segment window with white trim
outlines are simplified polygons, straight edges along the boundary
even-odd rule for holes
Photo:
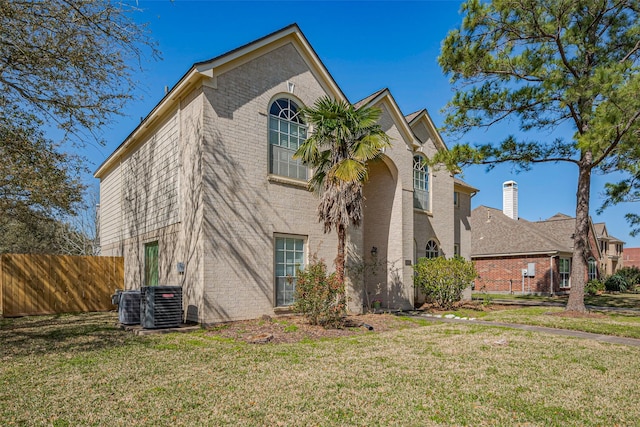
[[[433,240],[429,240],[427,243],[426,248],[426,258],[435,258],[439,256],[439,248],[437,243]]]
[[[413,159],[414,196],[414,207],[423,210],[428,211],[430,210],[429,195],[429,181],[428,183],[429,176],[428,167],[425,160],[422,156],[416,155]]]
[[[597,279],[597,266],[596,262],[594,258],[589,258],[588,263],[588,280],[592,280]]]
[[[291,306],[294,302],[297,270],[305,268],[304,257],[304,253],[305,239],[297,237],[283,237],[277,236],[275,239],[275,276],[276,298],[276,306]]]
[[[300,114],[298,105],[293,101],[287,98],[279,98],[272,103],[269,110],[269,173],[306,181],[308,178],[308,168],[298,159],[293,159],[294,154],[307,137],[307,127],[304,123]]]
[[[570,288],[570,276],[571,268],[570,266],[571,262],[570,258],[559,258],[559,284],[560,288]]]
[[[459,197],[460,193],[456,191],[454,191],[454,205],[455,207],[459,207]]]

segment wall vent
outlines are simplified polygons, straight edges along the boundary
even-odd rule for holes
[[[152,287],[142,287],[141,294],[140,314],[142,327],[148,329],[170,328],[179,326],[182,319],[182,288],[179,286],[154,286]]]

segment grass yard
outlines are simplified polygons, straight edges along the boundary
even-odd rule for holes
[[[599,295],[585,295],[584,300],[585,304],[589,306],[623,308],[640,309],[640,293],[606,293]],[[473,299],[481,301],[485,300],[489,301],[498,300],[524,301],[543,302],[552,302],[566,305],[568,299],[568,295],[544,296],[537,295],[501,294],[473,293]]]
[[[0,320],[0,418],[2,425],[40,426],[237,425],[249,426],[366,425],[378,426],[482,425],[639,425],[638,385],[640,381],[640,348],[528,332],[465,324],[428,323],[403,318],[405,327],[324,340],[305,339],[296,343],[254,345],[223,337],[215,331],[137,337],[116,328],[115,313],[35,317]]]
[[[538,306],[528,307],[514,307],[505,306],[501,310],[481,311],[464,308],[446,312],[442,314],[454,314],[460,317],[476,318],[481,320],[532,325],[588,332],[600,334],[640,339],[640,317],[613,313],[591,313],[582,317],[573,315],[569,316],[565,314],[565,309],[560,307],[542,307]]]

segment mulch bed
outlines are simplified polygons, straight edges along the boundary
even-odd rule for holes
[[[304,317],[297,315],[292,315],[272,317],[264,316],[260,319],[232,322],[214,326],[209,328],[208,334],[224,337],[251,343],[294,343],[306,339],[316,340],[320,339],[341,337],[380,332],[410,327],[418,327],[415,323],[403,321],[390,314],[364,314],[347,317],[344,328],[338,329],[326,328],[316,325],[310,325]],[[371,331],[367,326],[373,327]]]

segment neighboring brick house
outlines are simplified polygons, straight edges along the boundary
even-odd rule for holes
[[[545,221],[529,222],[517,216],[517,184],[510,180],[504,184],[503,211],[485,206],[479,206],[471,212],[472,245],[471,258],[475,262],[479,277],[475,283],[475,291],[481,292],[554,294],[569,292],[571,285],[571,260],[573,252],[573,236],[575,228],[575,218],[562,214],[557,214]],[[588,262],[589,266],[587,279],[599,277],[598,269],[601,257],[594,227],[590,220],[588,244],[591,255]]]
[[[293,300],[295,267],[305,265],[314,254],[331,264],[336,255],[337,239],[335,233],[325,234],[317,216],[318,199],[305,186],[311,171],[290,157],[308,131],[298,112],[325,94],[342,101],[347,99],[297,26],[292,25],[216,58],[194,65],[94,174],[101,182],[100,236],[102,255],[125,256],[125,288],[135,289],[145,285],[182,285],[186,319],[206,323],[254,318],[287,310]],[[412,265],[418,257],[436,254],[470,256],[468,217],[456,220],[454,198],[457,188],[464,193],[458,204],[468,206],[472,190],[443,170],[433,172],[421,160],[446,147],[425,109],[405,118],[388,90],[382,90],[355,105],[381,108],[380,123],[393,142],[381,161],[370,163],[369,179],[364,188],[365,203],[363,225],[348,233],[348,294],[350,311],[361,312],[369,298],[379,298],[387,308],[411,308],[416,302]],[[357,267],[374,255],[390,267],[375,275]],[[468,225],[458,227],[457,220]]]
[[[625,267],[636,267],[640,268],[640,248],[623,248],[623,262]]]

